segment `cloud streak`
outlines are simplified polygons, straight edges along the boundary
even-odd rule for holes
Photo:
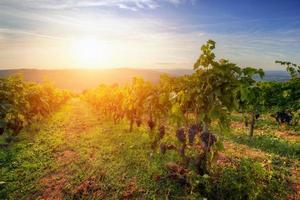
[[[162,2],[171,4],[176,5],[182,4],[187,2],[190,0],[165,0],[161,1],[157,0],[34,0],[36,1],[28,0],[1,0],[0,5],[4,6],[24,8],[37,9],[66,9],[94,7],[112,7],[129,10],[134,11],[145,9],[155,9],[159,7]]]

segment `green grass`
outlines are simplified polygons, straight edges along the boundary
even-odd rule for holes
[[[271,114],[263,114],[265,115],[260,115],[260,116],[256,122],[255,127],[256,129],[260,129],[270,131],[281,129],[280,125],[278,124],[274,118],[269,115]],[[300,122],[296,125],[287,125],[283,128],[286,130],[293,131],[297,134],[297,132],[300,136]],[[240,123],[244,123],[244,120],[242,114],[237,113],[233,113],[231,117],[230,117],[232,121],[238,122]]]
[[[38,122],[25,130],[19,135],[20,141],[11,144],[10,148],[4,148],[0,149],[0,181],[4,182],[0,187],[0,199],[14,199],[39,198],[43,196],[50,186],[43,184],[44,179],[54,180],[50,176],[55,175],[58,180],[67,179],[62,185],[59,194],[65,199],[72,199],[79,196],[83,198],[94,199],[99,198],[98,194],[105,199],[119,199],[123,197],[131,182],[136,185],[131,195],[137,198],[142,197],[148,199],[159,198],[164,196],[180,194],[180,190],[174,188],[174,185],[166,185],[162,186],[157,182],[153,180],[154,176],[159,175],[165,171],[164,166],[166,162],[177,160],[176,155],[163,156],[159,154],[154,154],[150,148],[148,132],[144,128],[136,129],[131,134],[127,130],[127,125],[123,122],[116,125],[109,121],[101,120],[85,105],[80,105],[75,101],[67,105],[54,115],[43,122]],[[94,187],[99,192],[94,195],[92,191],[86,196],[77,191],[81,184],[92,178],[97,180]],[[71,156],[60,158],[65,152],[71,152]]]
[[[229,134],[228,138],[233,141],[240,144],[244,144],[250,147],[254,148],[259,149],[268,153],[272,153],[280,156],[284,156],[289,157],[295,159],[300,159],[300,143],[296,141],[291,141],[287,138],[283,136],[280,137],[275,134],[275,131],[279,129],[286,132],[292,130],[293,132],[293,137],[298,137],[297,130],[299,129],[299,125],[293,126],[279,127],[277,123],[272,118],[267,115],[261,116],[256,122],[254,133],[254,136],[251,138],[248,136],[246,127],[244,127],[242,116],[238,114],[234,114],[231,118],[234,122],[237,122],[241,124],[243,128],[242,129],[232,130],[232,134]]]
[[[63,135],[58,125],[69,119],[64,113],[69,111],[70,107],[66,106],[63,110],[44,122],[39,122],[39,125],[35,124],[23,130],[19,137],[20,142],[13,143],[7,148],[0,149],[0,162],[1,170],[0,172],[1,176],[0,181],[6,182],[0,186],[0,198],[4,198],[17,199],[22,198],[24,194],[34,193],[41,186],[35,182],[41,177],[44,176],[48,169],[55,168],[53,153],[53,151],[63,144]],[[48,127],[50,123],[52,127]]]
[[[250,147],[256,148],[264,151],[269,153],[273,153],[281,156],[285,156],[296,159],[300,159],[300,144],[298,143],[293,143],[281,138],[271,135],[262,135],[254,136],[253,138],[249,138],[249,136],[244,134],[240,134],[242,135],[237,135],[231,136],[231,139],[235,142],[242,144],[248,145]]]
[[[190,196],[190,191],[171,180],[159,181],[154,180],[155,177],[166,173],[165,163],[180,161],[177,153],[169,153],[162,155],[151,150],[150,145],[149,133],[145,127],[135,128],[133,132],[128,132],[128,123],[124,121],[114,125],[110,120],[105,119],[98,115],[84,102],[75,99],[68,103],[58,112],[41,122],[36,122],[22,131],[18,136],[19,140],[14,142],[7,148],[0,148],[0,199],[36,199],[47,198],[52,199],[56,198],[69,199],[120,199],[124,198],[141,199],[192,199],[196,196]],[[299,154],[293,154],[298,147],[283,142],[279,143],[255,137],[252,142],[236,137],[231,138],[239,146],[239,142],[255,148],[260,148],[265,151],[287,156],[293,158]],[[228,168],[229,174],[237,174],[234,168]],[[274,173],[279,173],[283,169],[274,169]],[[232,179],[239,184],[240,179],[237,177]],[[168,134],[175,132],[171,127]],[[208,188],[214,188],[213,181]],[[250,161],[249,170],[253,167]],[[276,165],[284,166],[277,162]],[[256,187],[254,183],[253,187],[254,191]],[[197,198],[201,198],[198,193]]]

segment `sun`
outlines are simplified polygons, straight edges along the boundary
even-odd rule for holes
[[[72,56],[74,59],[77,65],[81,65],[83,67],[99,67],[96,65],[100,65],[104,57],[105,51],[103,44],[98,40],[94,38],[84,38],[80,39],[77,39],[72,41],[71,46],[71,50]]]

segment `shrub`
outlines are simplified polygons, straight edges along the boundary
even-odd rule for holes
[[[276,171],[267,171],[260,163],[254,162],[250,159],[242,159],[239,164],[235,167],[229,167],[219,168],[219,172],[212,176],[205,175],[200,177],[198,181],[199,185],[197,187],[200,194],[205,197],[209,199],[220,199],[218,200],[227,199],[225,200],[234,199],[244,199],[242,200],[251,199],[280,199],[286,196],[287,190],[287,183],[286,179],[282,178],[283,174],[282,170],[276,169]]]

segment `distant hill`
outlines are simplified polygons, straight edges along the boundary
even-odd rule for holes
[[[290,79],[290,75],[285,71],[265,71],[265,75],[263,79],[263,80],[268,81],[286,81]]]
[[[76,92],[80,92],[86,89],[95,87],[101,83],[108,84],[122,84],[130,82],[132,78],[137,76],[153,82],[158,82],[161,74],[166,73],[172,76],[178,76],[193,73],[193,70],[179,69],[139,69],[120,68],[116,69],[64,69],[60,70],[18,69],[0,70],[0,77],[6,77],[12,75],[18,74],[22,74],[25,80],[39,83],[44,81],[46,79],[53,82],[57,87],[65,89],[69,89]],[[284,71],[266,71],[264,79],[266,81],[274,80],[275,81],[285,81],[290,78],[288,73]]]
[[[161,73],[157,71],[144,69],[131,69],[121,68],[119,69],[87,69],[55,70],[24,69],[0,70],[0,77],[6,77],[12,75],[19,74],[23,75],[25,80],[39,83],[44,81],[46,79],[54,83],[55,86],[65,89],[69,89],[76,92],[80,92],[86,89],[94,87],[102,83],[107,84],[115,84],[113,83],[123,84],[131,81],[133,77],[137,76],[156,83],[159,79]]]
[[[290,79],[290,75],[285,71],[265,71],[265,75],[263,79],[265,81],[286,81]],[[193,72],[193,70],[191,69],[159,69],[157,70],[163,73],[166,73],[171,75],[176,76],[187,74],[192,74]],[[255,77],[256,80],[260,80],[260,78],[259,77]]]

